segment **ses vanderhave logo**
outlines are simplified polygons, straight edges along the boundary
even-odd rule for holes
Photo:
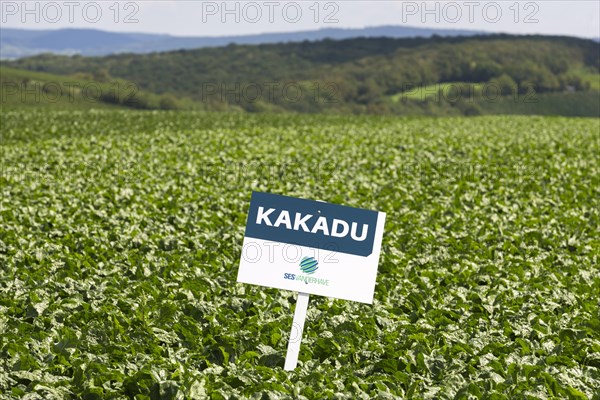
[[[320,285],[329,286],[329,280],[320,278],[302,275],[298,275],[289,273],[284,273],[284,279],[300,281],[303,281],[307,284],[311,283],[315,283]],[[318,261],[313,257],[303,257],[300,263],[300,270],[306,274],[314,274],[318,268]]]

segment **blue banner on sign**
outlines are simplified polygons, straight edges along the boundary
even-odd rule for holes
[[[362,256],[368,256],[372,253],[375,235],[378,213],[374,211],[279,195],[257,192],[253,192],[248,217],[245,236],[258,239],[280,242]]]

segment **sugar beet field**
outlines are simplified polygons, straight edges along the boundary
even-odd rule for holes
[[[5,111],[1,121],[2,147],[0,215],[0,398],[47,399],[371,399],[418,398],[441,399],[600,399],[599,144],[600,120],[539,117],[418,118],[207,114],[188,112],[84,111]],[[295,301],[295,293],[235,283],[250,196],[253,190],[320,200],[387,212],[387,220],[373,306],[312,295],[298,367],[293,373],[282,370]]]

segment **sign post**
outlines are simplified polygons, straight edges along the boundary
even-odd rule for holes
[[[309,299],[309,294],[299,292],[298,294],[296,306],[286,355],[284,370],[289,371],[296,369],[298,359],[307,311]]]
[[[372,304],[373,299],[386,214],[379,212],[316,201],[258,192],[253,192],[249,210],[237,281],[298,292],[298,296],[288,346],[284,370],[292,370],[296,367],[307,310],[309,294],[313,294]]]

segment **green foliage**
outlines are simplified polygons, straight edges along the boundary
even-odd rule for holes
[[[10,108],[32,108],[69,109],[82,110],[92,108],[118,108],[118,93],[108,84],[98,84],[92,88],[90,95],[86,97],[87,93],[82,93],[82,87],[89,83],[95,84],[91,79],[87,80],[80,77],[70,78],[52,74],[22,70],[0,66],[0,104],[3,109]]]
[[[560,93],[543,93],[539,94],[535,93],[520,95],[503,96],[491,101],[476,101],[475,104],[482,110],[481,114],[502,114],[525,115],[564,115],[586,117],[591,116],[600,117],[600,93],[590,91],[588,92]]]
[[[137,83],[141,90],[157,94],[171,93],[178,98],[188,97],[202,104],[206,110],[240,109],[251,112],[274,111],[391,114],[454,114],[464,111],[469,115],[474,110],[485,111],[487,107],[472,106],[455,108],[451,101],[442,100],[435,105],[416,103],[398,105],[388,104],[388,97],[405,93],[408,88],[460,82],[474,87],[491,81],[501,83],[503,94],[512,93],[513,89],[520,94],[526,94],[533,88],[538,94],[576,90],[582,91],[599,86],[588,82],[599,80],[599,44],[594,41],[567,37],[488,35],[471,37],[391,39],[387,38],[361,38],[338,41],[326,40],[315,42],[288,43],[252,46],[229,45],[225,47],[146,54],[123,54],[104,57],[58,56],[44,55],[12,61],[8,65],[29,70],[50,72],[64,75],[85,74],[104,80],[114,77]],[[147,106],[142,100],[143,108],[170,108],[157,105]]]
[[[598,119],[518,117],[424,118],[221,114],[121,111],[55,112],[34,110],[2,112],[3,155],[0,182],[0,397],[58,399],[349,398],[460,398],[591,398],[600,391],[599,236]],[[312,296],[311,301],[297,372],[282,371],[295,300],[293,293],[235,283],[251,190],[270,191],[388,212],[374,305],[367,305]]]
[[[503,74],[498,76],[491,79],[490,82],[491,84],[495,84],[499,89],[500,94],[504,96],[508,96],[512,95],[518,91],[518,85],[509,75]]]
[[[200,105],[186,99],[180,101],[170,94],[159,95],[144,91],[140,91],[136,84],[122,80],[111,80],[105,70],[93,75],[77,73],[72,76],[64,76],[18,69],[0,66],[0,105],[4,108],[10,109],[19,108],[50,108],[63,110],[72,109],[79,110],[86,109],[125,108],[174,110],[178,109],[193,108],[199,109]]]

